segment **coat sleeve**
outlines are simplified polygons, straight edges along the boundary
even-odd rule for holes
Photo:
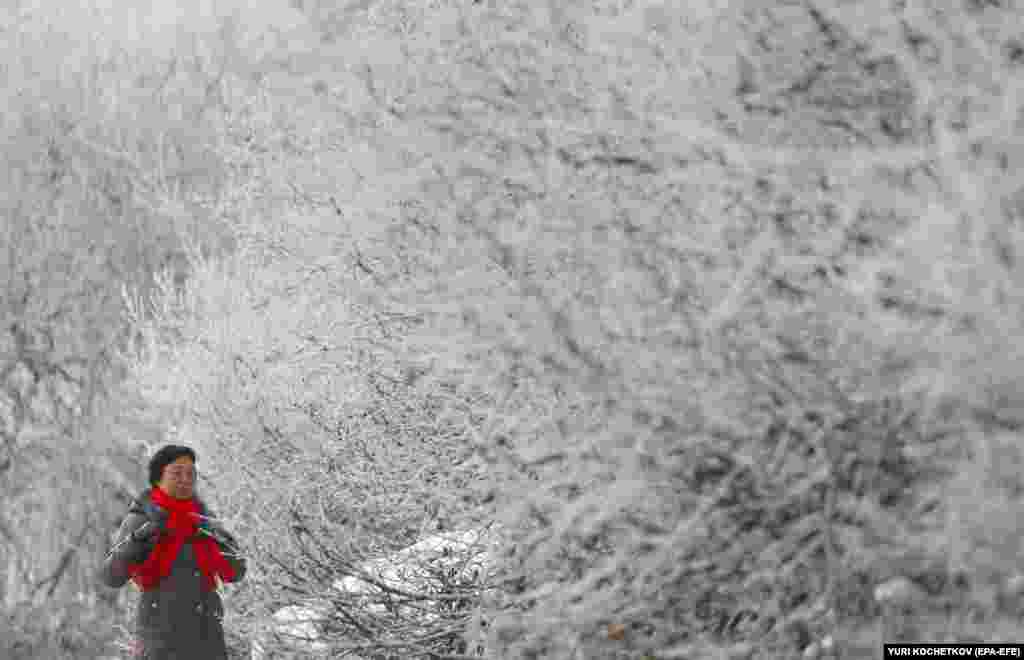
[[[243,550],[233,535],[222,528],[218,528],[217,533],[220,538],[219,544],[222,552],[234,570],[235,576],[231,582],[240,582],[244,577],[247,569],[247,565]]]
[[[131,512],[124,519],[115,537],[114,543],[104,559],[97,576],[99,581],[106,586],[113,588],[120,588],[126,583],[129,577],[128,570],[129,563],[126,557],[130,554],[133,544],[129,537],[134,531],[138,529],[147,521],[147,517],[141,513]]]

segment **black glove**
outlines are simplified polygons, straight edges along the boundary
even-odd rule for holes
[[[146,559],[155,546],[161,535],[166,529],[167,512],[161,509],[150,512],[145,522],[130,533],[128,537],[123,541],[124,545],[119,553],[123,559],[132,563],[141,563]]]
[[[131,537],[133,542],[155,545],[159,538],[166,530],[166,522],[169,514],[163,509],[155,509],[149,513],[146,521],[138,528],[132,532]]]
[[[207,536],[212,538],[216,541],[222,552],[233,553],[237,551],[237,544],[233,536],[220,526],[207,517],[202,518],[197,526],[197,534],[203,536]]]

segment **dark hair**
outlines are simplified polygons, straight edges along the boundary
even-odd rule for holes
[[[184,456],[190,457],[194,464],[196,460],[196,453],[190,448],[185,446],[175,445],[166,445],[156,452],[150,460],[149,465],[149,482],[151,486],[154,486],[161,480],[164,467],[169,464]]]

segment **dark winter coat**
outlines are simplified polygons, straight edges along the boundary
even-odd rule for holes
[[[154,590],[141,592],[136,611],[137,643],[141,652],[136,657],[142,660],[226,660],[227,656],[222,624],[223,608],[221,599],[216,590],[206,591],[192,551],[192,543],[185,542],[170,572]],[[159,509],[149,498],[148,488],[133,501],[115,539],[114,549],[104,560],[99,577],[102,584],[117,589],[127,583],[129,558],[138,551],[139,545],[128,539],[132,532],[138,529]],[[235,538],[218,526],[214,531],[223,541],[218,543],[235,572],[234,583],[244,578],[246,562],[240,555]],[[197,504],[202,516],[213,516],[197,496]]]

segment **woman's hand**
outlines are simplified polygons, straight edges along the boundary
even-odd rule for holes
[[[166,522],[168,517],[168,513],[162,509],[157,509],[148,516],[146,521],[138,528],[132,532],[131,537],[133,542],[153,545],[158,541],[160,536],[166,532]]]
[[[197,533],[201,535],[208,536],[212,538],[216,541],[222,552],[234,552],[237,546],[233,536],[225,530],[222,526],[215,522],[209,517],[203,517],[198,525]]]
[[[166,532],[166,522],[168,514],[162,508],[150,513],[142,524],[131,532],[125,540],[123,545],[118,552],[121,558],[131,563],[142,563],[150,554],[159,540],[160,536]]]

